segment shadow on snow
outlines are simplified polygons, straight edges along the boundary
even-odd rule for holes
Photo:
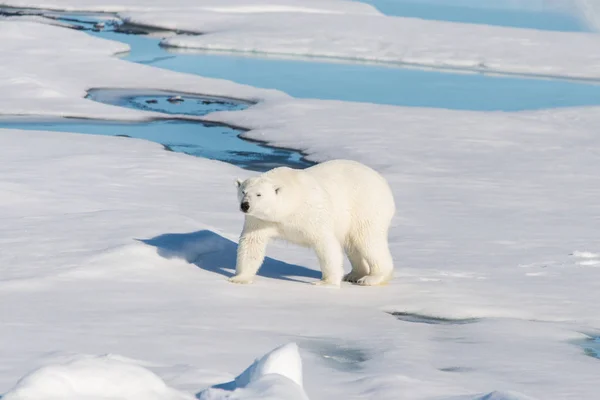
[[[233,276],[235,271],[237,248],[237,243],[223,237],[209,230],[202,230],[197,232],[185,233],[166,233],[150,239],[137,239],[146,244],[156,247],[159,255],[167,259],[178,258],[194,264],[202,269],[228,277]],[[320,279],[322,272],[266,257],[264,262],[258,273],[259,276],[276,279],[292,281],[300,281],[293,278],[311,278]]]

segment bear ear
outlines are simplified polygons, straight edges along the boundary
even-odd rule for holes
[[[238,178],[235,180],[236,186],[237,187],[239,188],[243,182],[244,181],[239,178]]]

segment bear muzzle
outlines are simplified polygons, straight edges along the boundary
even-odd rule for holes
[[[245,201],[241,203],[240,208],[244,213],[248,212],[250,206],[249,202]]]

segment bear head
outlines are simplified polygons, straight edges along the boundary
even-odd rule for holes
[[[281,211],[282,211],[281,186],[267,176],[258,176],[247,179],[243,181],[239,179],[236,180],[238,201],[239,201],[240,210],[247,215],[266,221],[277,222],[282,218]]]

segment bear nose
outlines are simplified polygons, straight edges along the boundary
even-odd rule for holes
[[[248,211],[250,207],[249,202],[245,201],[241,203],[241,209],[243,212],[247,212]]]

